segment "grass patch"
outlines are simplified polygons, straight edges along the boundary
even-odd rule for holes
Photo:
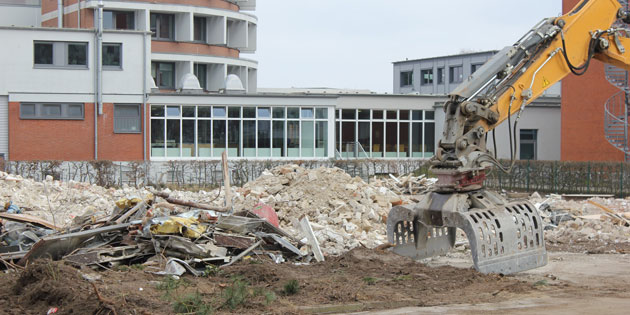
[[[299,293],[300,288],[299,283],[296,279],[292,279],[294,280],[289,280],[283,287],[283,291],[285,295],[294,295],[298,293]]]
[[[362,280],[368,285],[372,285],[376,284],[377,280],[376,278],[370,277],[364,277]]]
[[[541,280],[536,282],[532,285],[535,287],[541,286],[545,286],[549,285],[547,280]]]
[[[211,314],[215,311],[211,305],[205,303],[198,292],[193,293],[189,293],[179,297],[176,297],[173,303],[173,309],[175,313],[181,314],[185,314],[206,315]]]
[[[408,281],[413,280],[413,277],[410,275],[403,275],[393,278],[394,281]]]
[[[213,265],[206,265],[205,269],[203,272],[202,276],[204,277],[217,276],[219,275],[224,271],[217,266]]]
[[[250,287],[249,283],[239,277],[234,277],[232,280],[232,285],[226,288],[222,293],[223,303],[221,307],[227,307],[233,310],[244,305],[253,304],[252,298],[253,299],[260,297],[264,298],[265,306],[276,300],[276,296],[274,292],[269,291],[262,288],[254,288]]]

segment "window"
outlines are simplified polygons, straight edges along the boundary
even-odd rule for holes
[[[421,85],[432,85],[433,83],[433,70],[431,69],[427,69],[425,70],[421,70]]]
[[[152,62],[151,67],[151,73],[154,80],[158,88],[171,89],[175,88],[175,63],[156,62]]]
[[[483,64],[472,64],[471,67],[471,75],[477,71]]]
[[[24,103],[20,105],[20,119],[52,119],[75,120],[82,120],[84,117],[84,105],[80,103]]]
[[[35,66],[69,67],[74,68],[87,68],[88,56],[88,42],[46,42],[34,41],[34,62]]]
[[[413,84],[413,72],[411,71],[404,71],[400,73],[400,86],[403,87],[412,86]]]
[[[35,42],[34,45],[34,64],[49,65],[53,65],[53,43],[49,43]]]
[[[207,89],[207,65],[205,64],[200,64],[196,63],[195,65],[194,63],[194,74],[197,78],[199,82],[201,88],[205,90]]]
[[[122,49],[121,48],[122,44],[118,43],[104,43],[103,48],[102,65],[106,68],[116,68],[120,69],[122,67],[121,56]]]
[[[139,133],[141,130],[141,114],[140,105],[136,104],[124,104],[126,105],[114,104],[114,133]]]
[[[119,11],[115,11],[103,10],[103,25],[104,29],[127,30],[135,30],[134,16],[134,12]]]
[[[194,17],[194,41],[205,42],[206,42],[206,18],[204,17]]]
[[[537,160],[537,129],[520,129],[520,160]]]
[[[444,67],[443,69],[442,67],[437,69],[437,84],[444,84],[445,80],[445,78]]]
[[[174,40],[174,16],[169,14],[160,14],[152,13],[150,16],[150,29],[153,33],[151,37],[155,39],[170,40]]]
[[[452,83],[459,83],[463,82],[463,67],[461,66],[453,66],[449,68],[449,82]]]

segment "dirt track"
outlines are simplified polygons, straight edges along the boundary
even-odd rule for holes
[[[119,314],[173,314],[175,303],[185,296],[197,293],[203,303],[220,313],[256,313],[369,312],[376,314],[440,313],[552,313],[624,313],[630,305],[630,273],[626,273],[630,265],[627,254],[608,254],[594,255],[575,253],[551,252],[548,266],[513,276],[482,275],[470,268],[472,264],[467,252],[461,251],[428,260],[428,265],[386,252],[356,249],[341,257],[331,257],[325,263],[302,266],[287,264],[278,265],[264,259],[252,258],[209,277],[197,278],[188,275],[178,282],[166,282],[163,277],[133,268],[124,268],[118,271],[95,272],[91,270],[79,270],[61,263],[41,262],[31,265],[25,272],[0,274],[0,309],[7,314],[43,314],[51,307],[59,307],[60,314],[108,314],[111,307]],[[225,299],[228,291],[233,288],[237,277],[243,283],[247,282],[246,291],[252,293],[245,304],[231,308]],[[297,280],[300,289],[296,295],[286,295],[283,287],[291,280]],[[90,283],[81,274],[98,275],[102,278],[94,283],[102,297],[100,302]],[[176,283],[170,290],[164,288]],[[265,299],[274,295],[270,302]]]

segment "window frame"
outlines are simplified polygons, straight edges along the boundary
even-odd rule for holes
[[[193,19],[193,42],[200,43],[206,43],[208,38],[207,33],[207,18],[204,16],[194,16]],[[197,39],[197,24],[196,26],[197,21],[202,21],[202,24],[200,30],[201,33],[199,34],[200,39]]]
[[[151,65],[152,69],[155,64],[156,70],[156,76],[153,78],[155,81],[156,86],[160,89],[176,89],[176,80],[175,82],[176,76],[176,63],[174,62],[151,61]],[[159,70],[159,65],[161,64],[169,64],[173,65],[172,80],[173,85],[171,86],[164,86],[160,85],[160,80],[161,76]],[[150,71],[153,72],[153,69]]]
[[[104,24],[104,29],[109,30],[136,30],[136,19],[135,12],[133,11],[110,10],[109,10],[104,10],[104,15],[107,11],[112,13],[112,24],[113,28],[107,28]],[[131,18],[131,28],[119,28],[117,24],[117,15],[120,15],[118,14],[126,15]]]
[[[89,42],[77,41],[45,41],[33,40],[33,68],[46,69],[46,68],[65,69],[73,69],[84,70],[89,69],[90,59]],[[39,44],[52,44],[52,63],[36,63],[35,54],[35,46]],[[69,45],[78,45],[85,46],[85,64],[70,64],[68,59],[69,57]]]
[[[400,71],[400,87],[403,88],[408,87],[412,87],[413,85],[413,70],[409,70],[405,71]],[[407,75],[408,75],[408,77],[404,77]]]
[[[475,73],[480,68],[485,64],[481,63],[471,63],[471,75]]]
[[[420,82],[422,86],[428,86],[433,85],[434,79],[433,73],[433,69],[431,68],[429,69],[422,69],[421,72],[421,80]],[[429,74],[430,78],[425,80],[425,74]]]
[[[160,13],[150,13],[150,22],[149,28],[152,33],[151,37],[153,41],[154,40],[171,41],[175,41],[175,18],[174,14]],[[165,38],[162,33],[160,25],[164,22],[165,18],[168,23],[169,34]],[[152,29],[151,20],[155,19],[155,29]]]
[[[519,142],[518,146],[519,152],[519,160],[538,160],[538,144],[537,146],[538,138],[538,129],[519,129]],[[533,145],[533,157],[530,159],[525,159],[522,154],[523,154],[522,145]],[[527,136],[532,136],[533,139],[523,139],[524,134],[529,135]]]
[[[454,66],[449,66],[449,83],[453,84],[462,83],[464,79],[463,70],[463,65],[452,65]],[[455,70],[455,69],[459,69],[460,75],[456,75]],[[458,76],[457,77],[457,78],[454,77]]]
[[[141,104],[119,103],[121,104],[114,104],[113,113],[113,130],[115,134],[138,134],[142,133],[143,112],[142,111]],[[117,118],[137,118],[137,125],[138,129],[136,131],[132,130],[127,130],[116,125]],[[122,107],[137,107],[138,116],[118,116],[116,109]]]
[[[102,62],[103,70],[122,70],[123,68],[123,45],[124,44],[120,43],[106,42],[108,43],[103,43],[103,48],[106,46],[118,46],[119,48],[119,55],[118,57],[120,65],[105,65],[104,63],[105,59],[104,57],[105,53],[105,49],[103,49],[103,55]]]
[[[19,114],[19,118],[22,120],[85,120],[85,103],[67,103],[45,102],[24,102],[20,103]],[[56,105],[60,106],[60,115],[56,116],[50,116],[44,115],[43,111],[43,107],[47,105]],[[69,108],[72,106],[80,106],[81,110],[81,117],[69,117]],[[22,111],[23,106],[34,106],[35,111],[33,115],[24,115],[23,110]]]

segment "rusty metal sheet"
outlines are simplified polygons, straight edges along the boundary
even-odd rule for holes
[[[24,223],[30,223],[36,226],[42,227],[58,231],[62,229],[54,225],[54,224],[40,218],[26,214],[20,214],[0,213],[0,217],[7,220],[19,222]]]
[[[214,234],[214,241],[215,245],[225,247],[229,247],[241,249],[247,249],[255,243],[255,238],[235,235],[227,234],[216,232]]]

